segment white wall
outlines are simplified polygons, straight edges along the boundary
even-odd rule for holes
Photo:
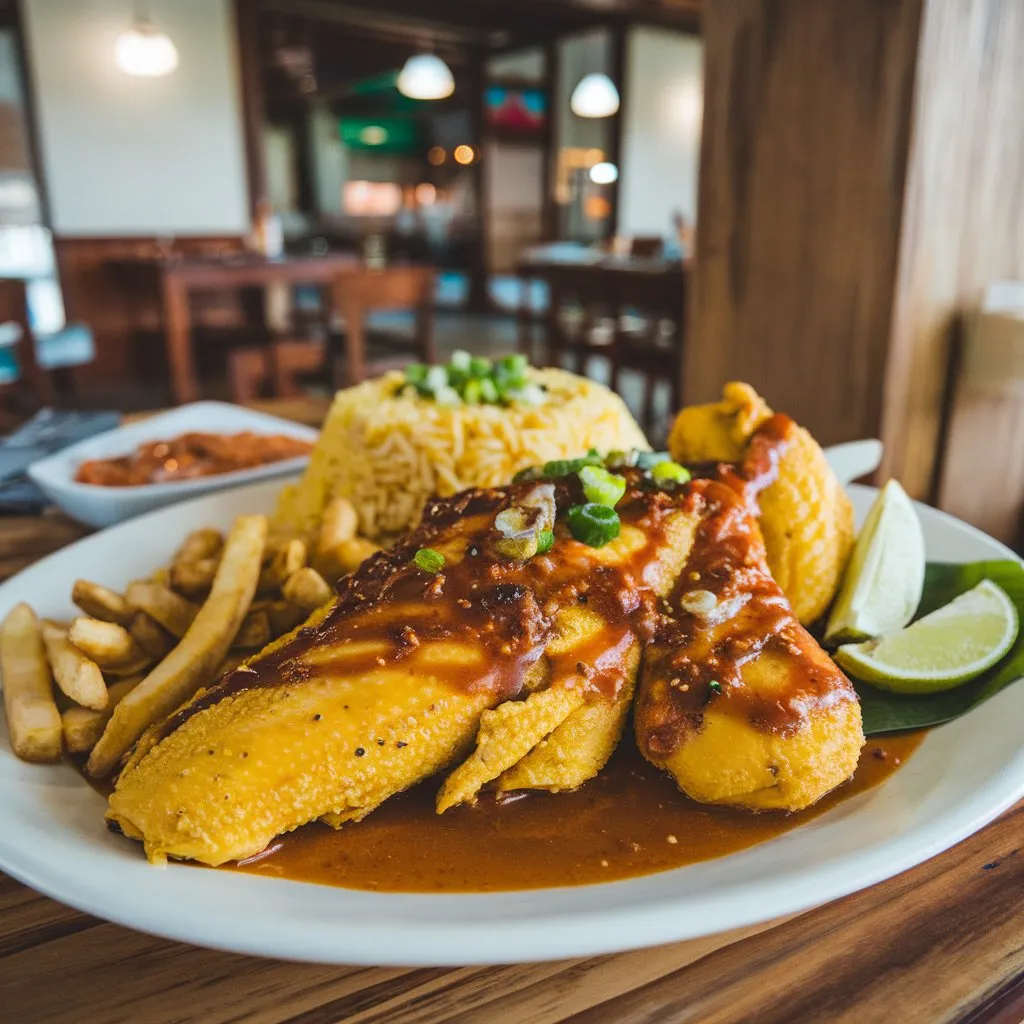
[[[42,154],[54,230],[59,235],[149,235],[230,234],[248,231],[249,217],[236,42],[230,0],[154,0],[148,5],[153,18],[171,37],[179,50],[180,66],[168,76],[152,79],[127,76],[113,64],[115,38],[132,22],[132,0],[25,0],[23,5]]]
[[[701,119],[703,103],[702,43],[699,39],[664,30],[637,27],[631,30],[627,42],[625,97],[620,178],[618,234],[667,236],[672,231],[671,216],[676,208],[693,224],[696,218]]]

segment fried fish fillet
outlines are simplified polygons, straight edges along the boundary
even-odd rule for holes
[[[826,612],[836,593],[854,541],[854,516],[851,502],[829,466],[820,447],[806,430],[793,425],[780,461],[776,480],[760,496],[759,521],[765,544],[769,568],[802,623],[811,624]],[[756,431],[771,418],[773,412],[750,385],[734,382],[724,385],[721,401],[684,408],[677,417],[668,440],[673,459],[685,463],[718,462],[741,462]]]
[[[602,767],[615,744],[636,677],[643,623],[651,617],[656,594],[668,592],[692,544],[696,523],[669,494],[631,486],[620,504],[621,536],[603,548],[588,548],[558,524],[553,549],[523,563],[495,554],[495,514],[526,498],[532,483],[487,491],[473,491],[428,505],[419,530],[405,542],[375,556],[339,584],[339,597],[321,616],[234,671],[144,737],[121,773],[109,802],[108,819],[128,836],[142,840],[150,859],[187,858],[214,865],[259,853],[276,836],[320,817],[335,825],[359,819],[392,795],[456,762],[477,744],[469,760],[449,777],[439,800],[439,810],[473,798],[480,787],[525,761],[523,777],[553,789],[577,785]],[[420,569],[412,558],[424,546],[443,554],[446,565],[435,575]],[[559,508],[582,498],[574,477],[557,484]],[[596,727],[590,743],[566,743],[586,725],[588,711]],[[545,765],[545,737],[566,760]]]
[[[763,463],[752,467],[749,461],[738,473],[724,472],[722,478],[694,481],[685,500],[701,522],[688,560],[669,599],[657,636],[647,647],[635,708],[635,731],[640,750],[649,761],[669,772],[687,795],[699,801],[755,809],[801,810],[852,776],[864,741],[860,705],[851,683],[799,622],[789,601],[772,576],[754,507]],[[785,443],[785,421],[764,424],[751,445],[779,448]]]

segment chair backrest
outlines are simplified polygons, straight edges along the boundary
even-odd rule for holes
[[[412,310],[416,312],[416,331],[415,346],[422,361],[430,363],[436,361],[431,320],[431,314],[434,296],[434,268],[419,266],[397,266],[380,269],[359,269],[340,272],[332,282],[333,309],[345,319],[344,375],[340,374],[340,360],[330,359],[332,378],[335,386],[354,385],[365,379],[367,373],[366,352],[366,314],[379,311]]]
[[[28,314],[27,286],[24,280],[13,278],[0,278],[0,324],[14,323],[20,328],[20,334],[14,349],[17,364],[16,377],[13,383],[26,382],[34,389],[38,403],[47,404],[53,401],[53,386],[49,375],[42,370],[38,363],[34,337],[32,332]]]
[[[433,300],[434,272],[432,267],[414,266],[398,266],[379,269],[359,269],[342,272],[334,279],[332,287],[336,310],[344,315],[386,310],[417,309],[429,305]]]
[[[659,236],[642,236],[631,238],[629,246],[629,255],[640,258],[650,258],[662,255],[664,247],[663,239]]]
[[[20,279],[10,279],[0,278],[0,324],[13,322],[23,326],[28,326],[27,288],[24,281]]]

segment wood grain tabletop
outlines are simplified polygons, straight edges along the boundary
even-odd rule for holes
[[[212,951],[138,933],[71,910],[0,874],[0,1020],[5,1024],[56,1022],[71,1024],[171,1024],[177,1022],[283,1024],[485,1022],[508,1024],[659,1022],[858,1022],[1020,1024],[1024,1017],[1024,810],[1023,803],[985,829],[937,858],[880,885],[791,919],[704,939],[610,956],[550,963],[448,969],[343,967],[292,963]],[[0,519],[0,579],[27,562],[74,540],[82,531],[56,515],[33,519]]]

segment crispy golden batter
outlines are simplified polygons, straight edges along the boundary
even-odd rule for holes
[[[621,734],[635,687],[641,649],[639,641],[631,638],[622,650],[622,638],[608,633],[606,622],[596,613],[572,604],[558,614],[546,655],[571,666],[582,666],[588,671],[608,665],[614,673],[614,697],[587,686],[587,680],[576,672],[519,704],[507,704],[483,715],[474,754],[452,772],[438,797],[438,812],[474,798],[482,787],[495,780],[499,791],[522,789],[564,790],[577,788],[597,774],[611,756]],[[642,576],[651,593],[661,597],[668,592],[692,546],[697,523],[697,517],[677,507],[662,524],[658,555],[645,562]],[[634,527],[627,526],[616,540],[595,552],[596,561],[604,565],[626,563],[645,547],[647,539]]]
[[[522,564],[491,553],[494,514],[531,486],[473,492],[429,506],[417,536],[371,560],[343,583],[339,600],[301,628],[246,663],[142,738],[111,795],[108,817],[129,836],[142,839],[150,859],[189,858],[215,865],[257,853],[275,836],[319,817],[334,825],[360,819],[388,797],[458,761],[479,737],[475,755],[452,775],[441,796],[439,810],[468,799],[557,730],[577,710],[604,703],[620,717],[637,672],[639,641],[632,621],[649,587],[666,593],[692,543],[694,522],[665,494],[635,488],[624,501],[622,534],[604,548],[591,548],[572,539],[561,525],[552,551]],[[615,742],[607,728],[601,738],[546,778],[556,789],[578,784],[602,767]],[[416,566],[411,556],[424,545],[445,555],[445,567],[436,577]],[[561,507],[579,499],[576,479],[562,483]]]
[[[820,447],[806,430],[796,427],[781,458],[777,480],[760,495],[760,525],[767,551],[768,565],[802,623],[810,624],[823,615],[833,600],[854,541],[853,507],[831,470]],[[725,385],[720,402],[688,407],[677,415],[668,444],[674,459],[681,462],[738,462],[743,458],[753,432],[773,414],[771,410],[750,385],[734,382]]]
[[[616,700],[612,701],[592,699],[572,712],[545,738],[497,779],[496,788],[502,792],[527,789],[536,789],[558,792],[577,788],[593,778],[604,767],[621,738],[635,690],[636,667],[632,667]]]
[[[669,601],[671,611],[656,640],[648,646],[635,708],[635,725],[639,749],[651,762],[669,772],[687,795],[699,801],[756,809],[804,809],[850,777],[856,767],[863,741],[860,707],[851,683],[796,619],[786,598],[770,575],[757,522],[742,493],[719,481],[700,481],[693,485],[693,498],[707,510],[689,560]]]

